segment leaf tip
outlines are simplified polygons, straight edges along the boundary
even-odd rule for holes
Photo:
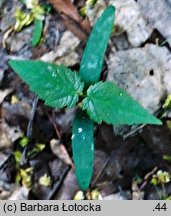
[[[153,124],[158,125],[162,125],[163,123],[160,119],[156,118],[155,119],[155,120]]]
[[[150,115],[147,122],[146,121],[147,124],[158,125],[162,125],[163,123],[161,120],[154,116],[155,115],[150,114]]]
[[[111,4],[108,8],[108,10],[109,10],[114,13],[115,13],[116,8],[112,5]]]

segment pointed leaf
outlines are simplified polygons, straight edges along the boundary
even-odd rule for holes
[[[36,19],[34,22],[34,30],[32,40],[32,46],[36,46],[40,41],[42,35],[43,27],[43,21],[41,20]]]
[[[87,92],[87,98],[84,99],[82,103],[82,109],[84,110],[86,109],[91,118],[92,119],[98,123],[100,123],[103,121],[109,124],[117,125],[128,124],[126,125],[139,124],[161,124],[161,121],[154,116],[152,115],[146,110],[137,102],[132,98],[123,90],[115,85],[114,83],[110,82],[99,82],[94,85],[90,86]]]
[[[109,37],[113,27],[114,19],[115,8],[113,6],[109,6],[103,13],[97,21],[93,28],[92,32],[89,38],[85,49],[83,55],[81,63],[80,72],[80,76],[87,86],[96,82],[99,80],[103,62],[104,56],[107,46]]]
[[[106,49],[108,40],[110,35],[113,24],[114,14],[115,9],[112,7],[108,7],[99,19],[95,25],[87,43],[82,59],[80,70],[80,75],[82,79],[85,83],[88,86],[99,80],[103,61],[104,54]],[[91,179],[93,171],[94,150],[93,136],[94,130],[92,121],[85,113],[78,110],[74,121],[73,130],[74,135],[72,144],[73,146],[73,150],[74,162],[76,169],[76,174],[78,182],[80,186],[85,191],[89,186]],[[84,125],[84,134],[79,134],[77,129],[83,128]],[[81,122],[84,120],[84,123]]]
[[[30,89],[38,95],[41,99],[45,100],[45,104],[57,108],[61,108],[67,106],[70,108],[74,106],[78,100],[78,96],[82,91],[84,86],[76,72],[72,72],[70,69],[63,65],[58,65],[44,62],[40,61],[34,61],[30,60],[26,61],[18,60],[10,60],[9,64],[15,71],[26,83],[30,85]]]
[[[74,163],[76,168],[76,172],[77,180],[82,190],[86,190],[89,186],[92,177],[93,171],[94,152],[93,133],[93,121],[87,116],[86,112],[81,110],[82,109],[78,109],[73,123],[72,136],[72,146]]]

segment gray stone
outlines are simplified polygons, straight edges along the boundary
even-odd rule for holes
[[[21,6],[21,2],[17,0],[10,0],[6,1],[2,1],[2,4],[0,5],[2,8],[2,13],[1,15],[2,19],[0,23],[0,30],[5,33],[5,31],[7,31],[13,24],[14,26],[15,20],[15,16],[16,8],[20,8]]]
[[[123,29],[123,30],[127,32],[128,39],[131,44],[136,47],[137,46],[141,45],[144,42],[149,38],[151,34],[153,29],[149,26],[147,22],[144,18],[139,6],[136,1],[132,0],[110,0],[109,3],[110,4],[116,7],[115,26],[120,26],[118,27]]]
[[[167,94],[171,92],[171,81],[170,83],[171,75],[171,56],[169,52],[165,47],[160,47],[152,44],[148,44],[143,48],[135,48],[125,51],[119,51],[110,55],[108,65],[109,70],[107,80],[115,82],[119,86],[126,90],[133,98],[139,101],[142,106],[146,108],[152,113],[158,110],[161,106],[161,101]]]
[[[122,34],[123,32],[127,32],[128,39],[132,46],[138,46],[145,42],[150,36],[153,30],[148,24],[146,20],[145,20],[138,4],[133,0],[98,0],[94,6],[93,7],[89,7],[87,13],[91,22],[91,24],[94,24],[97,19],[102,13],[106,7],[107,5],[111,5],[115,6],[116,10],[115,21],[115,28],[114,35]]]
[[[167,0],[157,1],[159,0],[151,0],[153,1],[145,0],[140,0],[142,1],[137,1],[137,2],[140,7],[141,12],[143,16],[147,21],[149,24],[153,29],[157,29],[167,40],[168,41],[170,46],[171,46],[171,1]]]

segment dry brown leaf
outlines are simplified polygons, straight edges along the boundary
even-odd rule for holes
[[[133,179],[132,186],[132,200],[143,200],[144,198],[144,192],[140,190],[138,186],[136,181],[134,180]]]
[[[6,96],[10,94],[13,90],[11,89],[7,89],[3,90],[0,90],[0,104],[1,104]]]
[[[59,12],[64,21],[66,27],[71,31],[81,40],[86,41],[91,29],[90,24],[88,19],[87,17],[84,21],[83,19],[79,14],[76,7],[72,4],[71,0],[48,0],[53,6],[57,12]]]
[[[81,26],[81,23],[76,22],[68,17],[64,14],[61,15],[64,21],[65,25],[67,29],[75,34],[80,40],[85,41],[87,40],[88,34],[86,33],[85,32]]]
[[[54,139],[53,138],[50,142],[51,149],[52,151],[55,155],[66,163],[72,166],[73,168],[74,166],[70,157],[64,145],[59,142],[59,140]]]
[[[58,12],[63,13],[75,20],[75,21],[80,22],[82,20],[76,8],[72,3],[71,0],[48,0]]]
[[[15,141],[22,136],[23,136],[23,133],[19,127],[10,127],[3,121],[1,122],[0,123],[0,149],[3,149],[11,147],[14,141]]]

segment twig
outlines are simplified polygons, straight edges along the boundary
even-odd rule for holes
[[[25,135],[29,138],[27,139],[30,139],[32,135],[32,130],[33,122],[35,114],[36,109],[38,102],[38,97],[36,96],[33,102],[31,113],[31,114],[27,128],[27,135]]]
[[[52,114],[52,123],[55,129],[56,134],[59,140],[61,140],[61,136],[57,126],[56,124],[55,117],[55,112],[53,109]]]
[[[91,30],[91,28],[90,23],[88,18],[83,19],[78,12],[77,8],[74,5],[71,0],[48,0],[48,2],[52,4],[54,8],[61,16],[63,20],[65,25],[68,29],[68,30],[72,32],[81,40],[85,42],[86,42],[88,37]]]
[[[100,177],[104,169],[105,169],[109,162],[111,158],[112,157],[108,157],[105,162],[104,164],[96,176],[91,185],[91,187],[95,187],[93,186],[95,185],[97,181]]]
[[[61,185],[64,180],[64,179],[69,171],[70,170],[70,166],[67,166],[63,172],[60,176],[58,181],[54,183],[52,191],[50,192],[47,198],[47,200],[52,200],[55,194],[59,189]]]
[[[54,128],[58,139],[61,140],[61,136],[58,128],[55,121],[55,114],[53,109],[52,113],[52,117],[48,112],[46,113],[50,121]]]
[[[123,139],[125,139],[129,137],[134,135],[144,127],[147,125],[145,124],[140,126],[139,126],[127,133],[123,135]]]
[[[143,180],[144,180],[144,181],[140,187],[140,189],[139,187],[140,191],[142,191],[146,185],[149,178],[150,177],[155,173],[158,168],[156,166],[153,170],[146,174]]]
[[[38,98],[39,97],[35,96],[32,106],[31,114],[29,120],[28,126],[27,127],[27,131],[26,135],[29,140],[28,144],[26,146],[23,151],[22,156],[22,158],[20,164],[21,166],[27,163],[28,161],[28,154],[30,147],[30,141],[32,134],[32,130],[34,117],[35,115],[36,109],[38,102]]]

